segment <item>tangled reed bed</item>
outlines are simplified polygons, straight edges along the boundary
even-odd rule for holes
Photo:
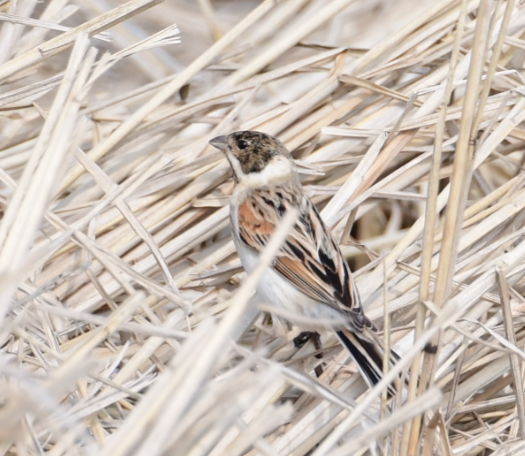
[[[163,4],[156,0],[120,2],[51,0],[43,6],[32,0],[2,3],[0,42],[0,199],[3,211],[0,227],[0,283],[1,357],[0,454],[5,455],[313,455],[387,454],[398,455],[500,455],[525,453],[524,359],[525,159],[524,5],[514,0],[443,0],[439,2],[367,2],[363,0],[299,0]],[[252,295],[255,276],[246,279],[230,239],[227,202],[232,186],[225,158],[206,143],[213,136],[243,129],[258,129],[280,137],[298,161],[304,183],[352,265],[368,316],[381,327],[384,340],[402,354],[402,360],[374,390],[368,390],[337,340],[323,334],[322,356],[311,343],[297,349],[291,341],[297,332],[274,327]],[[382,391],[399,371],[407,381],[406,393],[386,408]],[[368,45],[358,48],[361,29]]]

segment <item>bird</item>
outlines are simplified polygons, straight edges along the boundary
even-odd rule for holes
[[[298,171],[292,156],[280,140],[266,133],[257,131],[237,131],[230,134],[213,138],[208,142],[224,153],[233,172],[234,188],[230,201],[230,218],[233,241],[244,268],[248,274],[257,266],[258,258],[282,219],[291,208],[298,210],[299,214],[295,223],[273,261],[259,282],[257,290],[265,299],[278,308],[283,308],[312,321],[314,327],[316,321],[330,321],[330,325],[357,365],[365,380],[371,388],[383,378],[384,348],[377,334],[377,329],[364,313],[359,293],[348,265],[339,247],[301,184]],[[390,351],[388,359],[390,366],[400,358],[394,351]],[[389,397],[395,396],[396,385],[390,385],[387,391]]]

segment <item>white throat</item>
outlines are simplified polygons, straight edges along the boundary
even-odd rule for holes
[[[292,179],[297,179],[297,172],[293,163],[288,159],[282,156],[275,156],[272,160],[264,169],[259,172],[247,174],[240,176],[239,182],[237,186],[238,190],[251,189],[290,181]]]

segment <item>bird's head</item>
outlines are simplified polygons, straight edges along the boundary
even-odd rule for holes
[[[256,131],[238,131],[225,136],[219,136],[210,140],[210,144],[224,152],[232,168],[235,182],[248,187],[257,187],[281,182],[292,179],[297,180],[297,172],[291,155],[282,143],[276,138],[264,133]]]

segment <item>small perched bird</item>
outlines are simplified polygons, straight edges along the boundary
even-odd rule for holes
[[[265,133],[254,131],[240,131],[211,139],[210,144],[224,152],[232,168],[235,186],[230,203],[230,214],[233,240],[244,268],[249,273],[255,268],[260,254],[267,244],[272,234],[288,210],[293,207],[299,210],[299,217],[270,267],[259,282],[258,290],[269,302],[315,321],[330,321],[338,337],[354,359],[368,384],[373,387],[382,378],[384,352],[374,326],[363,313],[359,295],[350,270],[340,250],[310,199],[306,195],[300,181],[292,156],[279,140]],[[392,351],[389,362],[394,362],[398,357]],[[395,391],[392,385],[389,389],[389,396],[393,395]]]

